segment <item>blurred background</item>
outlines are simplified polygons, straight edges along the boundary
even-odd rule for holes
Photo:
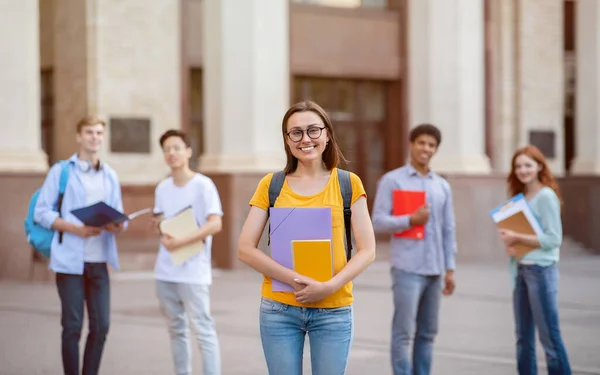
[[[0,279],[53,280],[43,261],[35,261],[24,237],[23,223],[31,195],[41,184],[50,165],[76,152],[75,124],[85,114],[98,114],[108,121],[102,158],[116,169],[122,183],[126,212],[152,206],[155,185],[168,174],[157,139],[166,129],[179,128],[191,134],[194,152],[193,167],[216,181],[225,211],[223,232],[214,238],[213,266],[229,270],[240,267],[235,255],[238,234],[248,209],[248,201],[262,175],[285,166],[280,120],[290,104],[305,99],[315,100],[329,112],[348,163],[341,166],[360,175],[372,203],[379,176],[406,163],[408,129],[422,122],[431,122],[443,130],[442,144],[432,166],[453,185],[459,244],[459,261],[505,259],[488,212],[506,198],[505,180],[513,151],[526,144],[535,144],[544,152],[559,180],[566,203],[563,210],[565,235],[591,253],[600,251],[600,232],[595,230],[600,219],[600,0],[107,0],[0,0],[0,206],[4,209],[0,221]],[[151,270],[158,240],[148,234],[145,220],[137,219],[119,239],[124,270]],[[385,238],[381,238],[380,260],[385,260]]]

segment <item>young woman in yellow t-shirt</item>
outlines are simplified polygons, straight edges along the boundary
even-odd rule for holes
[[[364,270],[375,259],[375,237],[367,207],[366,194],[360,178],[352,173],[350,178],[353,194],[351,224],[357,250],[356,254],[347,263],[344,241],[343,203],[337,176],[337,165],[342,157],[329,117],[319,105],[310,100],[294,104],[287,112],[282,120],[282,133],[287,156],[286,177],[279,196],[273,207],[331,207],[334,277],[326,282],[318,282],[281,265],[264,253],[257,247],[268,219],[269,199],[268,190],[273,174],[269,174],[261,180],[250,202],[251,208],[241,233],[238,248],[238,258],[264,275],[260,313],[260,329],[262,345],[270,375],[301,375],[304,344],[307,332],[310,340],[312,375],[345,375],[349,352],[353,337],[352,280]],[[293,286],[294,292],[273,292],[271,282],[272,278]]]

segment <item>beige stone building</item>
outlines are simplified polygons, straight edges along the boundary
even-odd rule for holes
[[[488,211],[505,197],[504,179],[514,149],[531,142],[544,150],[561,182],[565,200],[565,233],[590,248],[600,249],[600,235],[592,231],[600,206],[598,197],[600,165],[600,0],[72,0],[0,0],[0,125],[3,135],[0,145],[0,201],[4,210],[0,235],[0,278],[39,278],[46,274],[33,264],[22,229],[30,194],[39,186],[50,164],[75,152],[75,122],[85,114],[96,113],[108,120],[103,159],[116,169],[122,182],[126,211],[152,205],[154,187],[167,172],[158,143],[159,134],[172,127],[189,131],[194,143],[194,167],[215,179],[223,201],[225,229],[215,240],[214,266],[234,268],[236,240],[247,211],[247,202],[261,176],[285,165],[279,123],[289,104],[308,97],[317,101],[331,114],[349,164],[344,167],[359,173],[372,199],[378,178],[386,171],[402,165],[406,157],[408,128],[422,122],[431,122],[443,129],[444,139],[434,166],[453,183],[462,258],[497,258],[499,253],[493,226],[489,222]],[[156,239],[146,234],[146,223],[139,218],[120,239],[121,260],[132,267],[148,267],[156,250]]]

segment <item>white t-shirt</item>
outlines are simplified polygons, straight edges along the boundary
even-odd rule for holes
[[[76,169],[77,173],[86,191],[86,204],[89,205],[105,200],[104,176],[104,172],[102,169],[98,170],[94,169],[84,172],[77,168]],[[85,239],[84,258],[84,262],[95,262],[102,263],[107,261],[103,244],[103,238],[100,234],[96,236],[92,236]]]
[[[196,174],[183,187],[175,186],[172,176],[164,180],[156,187],[154,212],[163,214],[165,218],[171,217],[186,208],[191,206],[198,224],[201,228],[206,222],[209,215],[223,215],[220,199],[216,187],[211,179],[201,174]],[[205,249],[181,265],[177,266],[173,264],[170,254],[161,243],[155,267],[155,278],[162,281],[184,283],[210,285],[212,281],[211,246],[212,242],[212,236],[208,236],[205,240]]]

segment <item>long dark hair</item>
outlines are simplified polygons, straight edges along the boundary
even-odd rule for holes
[[[286,174],[293,173],[297,168],[298,160],[292,153],[286,141],[287,125],[289,118],[295,113],[311,111],[319,116],[328,132],[329,140],[323,153],[322,158],[327,169],[330,170],[338,166],[341,161],[346,161],[340,149],[335,136],[331,120],[323,108],[313,101],[307,100],[296,103],[290,107],[284,116],[282,122],[282,134],[286,152],[287,162],[284,170]]]

